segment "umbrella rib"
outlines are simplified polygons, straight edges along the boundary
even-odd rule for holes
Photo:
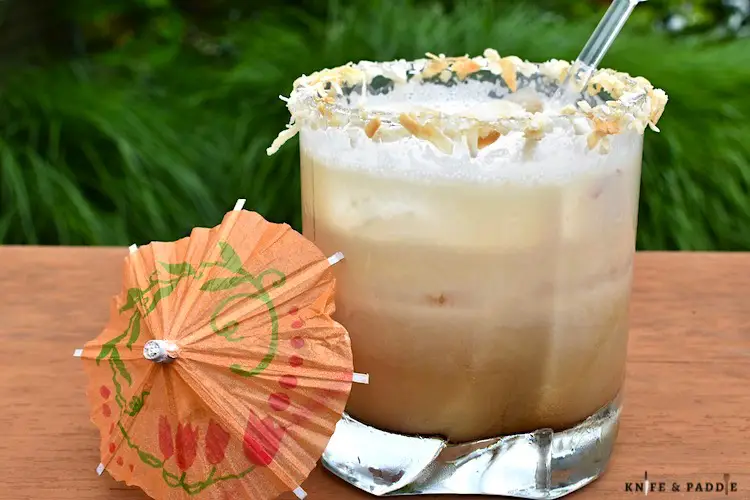
[[[344,383],[347,381],[324,375],[328,372],[322,363],[317,370],[322,376],[298,375],[297,378],[300,382],[307,381],[340,382]],[[266,371],[255,375],[256,380],[260,380],[275,383],[284,372],[273,372]],[[202,364],[214,368],[220,368],[227,369],[224,365],[213,364],[196,358],[190,358],[191,362]],[[197,384],[207,394],[214,394],[202,385],[197,378],[192,376],[188,370],[183,370],[187,372],[192,380],[196,380]],[[184,376],[182,379],[199,398],[203,397]],[[298,386],[304,394],[304,389],[316,389],[316,386],[308,387],[303,383],[299,383]],[[218,418],[221,414],[215,410],[213,406],[209,408]],[[326,427],[318,421],[313,422],[322,430]],[[229,406],[233,407],[237,405],[229,402]],[[309,369],[314,369],[314,366],[308,366]],[[263,401],[259,399],[259,403],[263,403]],[[305,399],[310,399],[307,395]]]
[[[253,255],[263,254],[267,250],[277,244],[292,228],[286,224],[279,224],[277,225],[270,225],[266,227],[264,233],[268,233],[271,229],[279,227],[284,228],[280,231],[274,231],[273,239],[269,239],[261,248],[260,243],[263,239],[263,237],[259,238],[252,252],[248,253],[248,258],[243,261],[243,265],[250,260]]]
[[[268,336],[272,333],[269,331],[253,331],[244,334],[243,341],[250,341]],[[200,352],[202,349],[196,347],[200,342],[208,339],[212,335],[216,335],[212,330],[211,332],[192,342],[189,347],[184,351],[189,352]],[[327,331],[326,325],[317,325],[298,330],[292,330],[298,335],[303,335],[315,332],[317,330]],[[220,354],[227,352],[231,353],[234,352],[231,347],[243,345],[242,343],[229,342],[221,344],[228,345],[227,349],[212,347],[212,351],[218,352]],[[338,335],[333,334],[329,336],[322,336],[314,337],[316,341],[327,343],[331,338],[336,339]],[[308,321],[319,318],[324,313],[320,313],[307,319]],[[291,330],[279,328],[279,336],[283,333],[289,332]],[[256,330],[264,326],[268,327],[268,323],[260,324]],[[251,318],[247,318],[237,323],[241,323]],[[311,338],[311,335],[306,336]]]
[[[147,290],[150,286],[150,280],[145,283],[141,278],[149,275],[146,271],[144,263],[146,258],[143,254],[144,247],[138,252],[129,256],[131,265],[128,266],[133,283]],[[154,329],[153,321],[156,321],[150,313],[151,311],[138,301],[135,306],[136,310],[140,312],[140,318],[147,328],[152,338],[155,338],[154,332],[159,330]],[[154,255],[154,249],[152,245],[147,245],[145,248],[149,248],[152,255]],[[158,266],[155,271],[158,279],[160,275]]]
[[[256,378],[263,379],[274,380],[275,377],[288,373],[288,370],[281,370],[275,371],[272,364],[263,371],[253,376]],[[188,360],[193,363],[200,364],[213,368],[228,369],[227,365],[210,362],[200,357],[186,355],[182,355],[183,359]],[[311,370],[318,369],[324,373],[330,373],[330,369],[326,367],[329,366],[321,362],[317,363],[312,361],[308,361],[305,366]],[[339,379],[331,377],[314,377],[306,375],[304,376],[297,375],[297,378],[315,380],[331,380],[335,381]],[[212,356],[218,354],[220,351],[212,351]]]
[[[214,262],[220,257],[221,253],[219,242],[226,239],[227,235],[232,231],[240,219],[241,211],[239,213],[233,211],[226,215],[221,223],[218,227],[210,229],[209,250],[203,257],[208,262]],[[179,310],[191,309],[195,304],[200,294],[185,294],[176,306]],[[172,328],[173,332],[179,332],[187,316],[187,314],[172,324]],[[216,275],[217,270],[220,266],[208,266],[206,273],[207,279]],[[191,246],[189,244],[187,253],[190,253]]]
[[[181,378],[185,385],[201,400],[205,402],[208,409],[222,421],[229,420],[230,425],[226,426],[232,430],[235,437],[239,436],[241,439],[244,435],[244,429],[236,423],[238,419],[226,419],[221,416],[227,413],[221,411],[222,405],[214,398],[215,392],[209,391],[198,378],[192,375],[191,371],[186,368],[184,363],[179,360],[174,364],[176,375]],[[225,400],[229,407],[238,406],[232,404],[230,400]],[[195,388],[200,388],[200,392]],[[222,422],[226,425],[228,422]]]
[[[286,288],[291,289],[296,289],[301,286],[306,282],[315,280],[317,282],[324,271],[328,269],[329,265],[327,260],[313,262],[294,271],[287,276],[286,285],[285,289],[279,288],[279,292],[274,294],[274,287],[264,287],[253,294],[248,294],[248,298],[258,295],[268,294],[269,298],[269,302],[273,303],[275,299],[287,295]],[[216,333],[212,328],[203,326],[193,332],[182,338],[183,345],[193,345],[204,341]],[[254,307],[244,314],[233,320],[238,324],[243,322],[268,309],[267,305],[264,302],[264,307]],[[245,304],[245,300],[237,300],[215,318],[225,317],[231,313],[240,309],[243,304]],[[321,269],[320,273],[309,273],[314,276],[308,276],[306,272],[322,264],[326,266]],[[293,300],[295,296],[290,294],[289,298],[277,305],[272,306],[275,310]],[[261,326],[265,325],[271,321],[261,323]],[[246,294],[236,294],[237,297]],[[263,332],[264,336],[268,332]]]
[[[193,345],[206,339],[217,333],[214,329],[210,321],[180,339],[183,345]],[[264,292],[259,292],[254,294],[242,293],[238,293],[225,299],[226,300],[236,297],[240,299],[236,301],[213,319],[215,321],[240,308],[241,305],[245,303],[247,299],[253,298],[253,295],[260,295]],[[261,314],[267,310],[266,304],[262,304],[249,310],[246,315],[240,317],[237,321],[238,324],[257,315]]]
[[[237,418],[231,418],[228,426],[225,418],[222,418],[222,412],[217,411],[220,405],[213,396],[215,394],[208,390],[200,380],[196,377],[183,364],[177,369],[178,375],[193,392],[193,393],[204,401],[209,409],[230,429],[235,432],[235,437],[239,436],[240,441],[244,441],[245,429],[237,425]],[[297,486],[285,472],[275,462],[271,462],[267,467],[271,469],[273,465],[273,473],[286,484],[293,488]],[[196,389],[198,386],[204,394],[199,393]],[[230,407],[237,406],[247,406],[238,404],[234,405],[229,404]]]
[[[150,398],[143,397],[143,404],[142,406],[135,415],[127,415],[125,407],[121,407],[120,416],[117,423],[128,434],[134,425],[139,415],[148,408]],[[147,369],[147,372],[138,386],[134,393],[143,395],[145,386],[152,387],[154,384],[154,374],[155,376],[154,364]],[[124,435],[121,431],[119,439],[116,445],[116,450],[118,450],[122,447],[123,443],[127,441],[125,434]],[[106,463],[102,462],[106,470],[113,459],[115,459],[116,453],[113,453],[112,455]],[[123,424],[123,420],[126,415],[131,417],[129,419],[125,419],[125,424]]]

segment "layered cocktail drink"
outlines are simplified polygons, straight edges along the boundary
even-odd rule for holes
[[[555,498],[597,477],[606,462],[616,433],[628,338],[628,313],[637,220],[643,133],[648,126],[655,128],[667,96],[644,79],[604,69],[596,73],[576,103],[562,105],[549,98],[568,72],[569,64],[558,60],[536,65],[489,50],[481,58],[430,56],[422,60],[351,64],[298,79],[288,104],[294,120],[270,151],[296,132],[300,134],[304,234],[327,254],[342,251],[346,258],[337,268],[336,319],[350,331],[356,371],[370,373],[370,384],[353,387],[346,413],[324,459],[334,473],[375,494],[438,492],[514,494],[531,498]],[[501,486],[455,486],[457,471],[435,475],[434,470],[446,464],[445,453],[467,458],[493,446],[507,449],[505,459],[519,470]],[[408,438],[436,442],[431,460],[410,456]],[[371,452],[374,440],[399,439],[398,450]],[[490,471],[499,450],[475,474]],[[549,470],[540,479],[539,464]]]

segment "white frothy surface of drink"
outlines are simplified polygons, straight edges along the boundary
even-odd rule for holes
[[[618,136],[613,140],[612,151],[607,156],[586,150],[586,138],[560,132],[551,133],[536,145],[534,150],[527,158],[526,140],[521,133],[513,132],[498,139],[494,144],[483,150],[477,158],[471,158],[467,147],[457,147],[452,155],[446,155],[438,151],[430,144],[411,137],[389,143],[380,143],[369,140],[361,129],[330,129],[324,130],[301,129],[301,146],[305,155],[332,168],[363,170],[371,174],[389,177],[402,177],[425,181],[436,180],[478,182],[490,182],[559,183],[588,172],[614,169],[617,165],[636,161],[639,153],[636,137]]]
[[[423,99],[419,100],[404,100],[393,102],[393,100],[385,101],[381,99],[375,102],[371,102],[368,107],[373,111],[389,113],[415,113],[437,111],[443,114],[458,117],[474,118],[478,120],[487,121],[495,119],[499,116],[516,117],[526,116],[527,112],[523,105],[507,99],[495,99],[489,100],[485,98],[483,101],[478,99],[448,100],[432,103]]]
[[[619,165],[630,164],[640,159],[640,143],[636,133],[623,133],[613,137],[610,152],[603,154],[588,147],[586,140],[592,129],[585,119],[572,123],[553,121],[559,112],[549,98],[529,88],[511,94],[489,97],[496,87],[489,83],[471,81],[456,87],[408,84],[397,86],[385,95],[351,95],[351,106],[397,115],[401,113],[417,114],[421,111],[437,111],[449,119],[476,119],[489,122],[500,117],[523,117],[539,111],[550,118],[539,125],[547,128],[541,140],[530,139],[521,132],[513,131],[501,136],[473,158],[466,142],[457,142],[452,155],[439,151],[431,143],[409,136],[391,142],[370,140],[360,127],[314,129],[303,127],[301,133],[301,147],[304,154],[332,168],[363,170],[373,175],[410,178],[415,180],[436,181],[551,183],[563,182],[586,172],[614,169]]]

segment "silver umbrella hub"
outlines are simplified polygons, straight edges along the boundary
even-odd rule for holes
[[[143,352],[144,358],[157,363],[168,363],[173,361],[177,356],[178,348],[174,343],[164,340],[150,340],[144,345]]]

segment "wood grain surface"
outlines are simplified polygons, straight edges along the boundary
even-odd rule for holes
[[[725,473],[738,489],[726,497],[750,500],[750,254],[642,253],[637,256],[624,412],[618,442],[608,471],[592,485],[567,497],[576,500],[634,498],[644,493],[626,492],[626,483],[643,481],[645,471],[657,490],[664,481],[666,492],[652,492],[658,498],[723,498],[726,493],[696,492],[696,483],[723,482]],[[0,402],[0,500],[144,500],[146,495],[104,476],[96,476],[98,434],[88,418],[81,361],[72,357],[73,350],[98,334],[107,319],[110,296],[118,292],[125,248],[0,247]],[[303,486],[311,499],[335,499],[350,500],[372,498],[317,468]],[[672,483],[679,483],[680,492],[672,492]]]

